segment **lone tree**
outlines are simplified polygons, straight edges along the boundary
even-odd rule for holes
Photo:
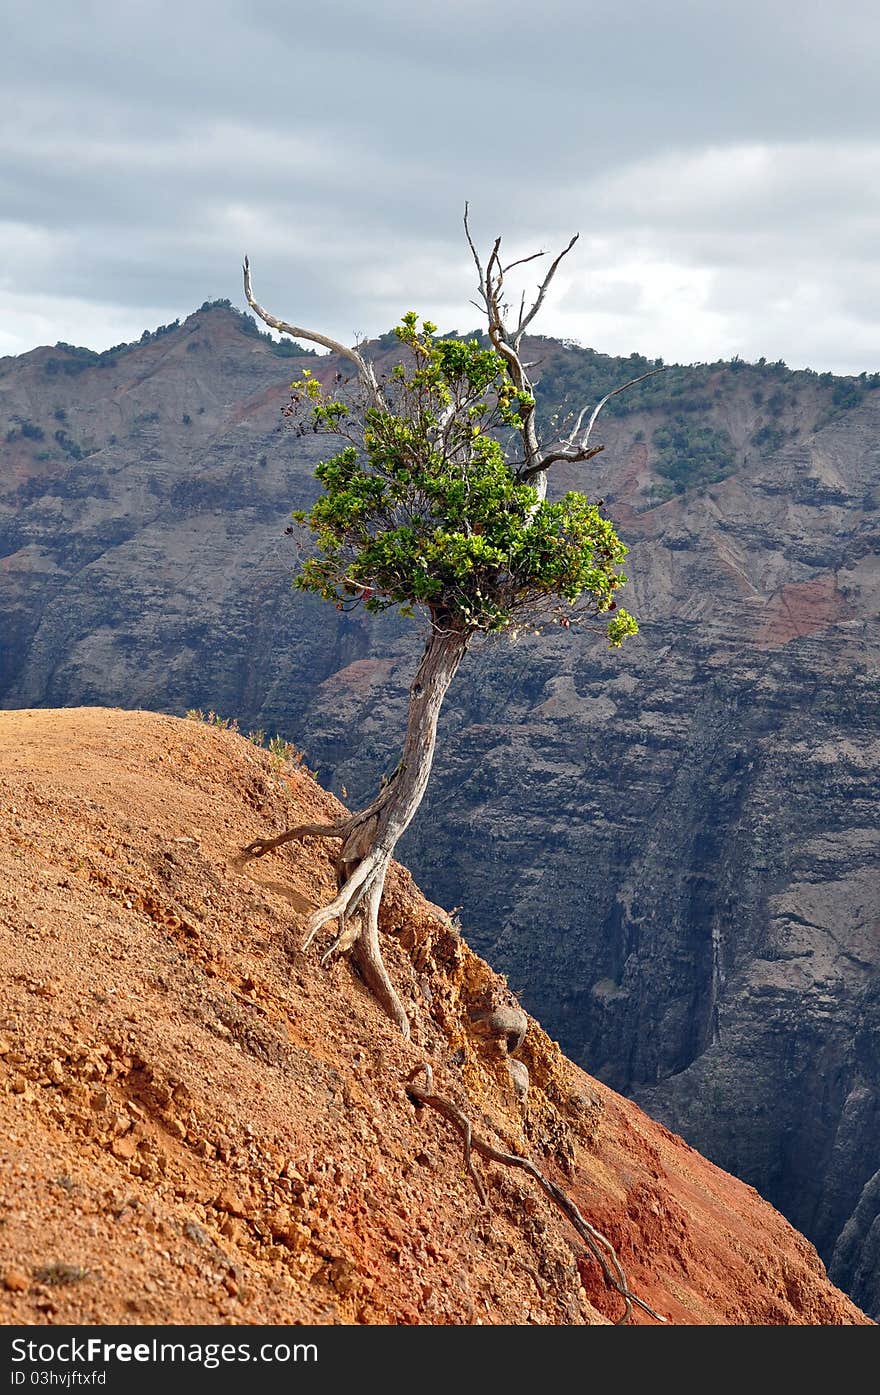
[[[373,614],[394,607],[427,621],[426,646],[410,689],[407,726],[401,760],[370,805],[333,825],[304,825],[250,844],[245,853],[253,858],[308,835],[340,840],[336,897],[309,917],[306,949],[326,923],[336,920],[339,932],[323,959],[351,950],[369,987],[406,1037],[409,1021],[383,962],[377,921],[386,875],[396,845],[422,802],[433,761],[438,717],[447,691],[474,637],[553,619],[568,628],[575,619],[606,617],[608,641],[613,647],[638,630],[634,618],[616,605],[616,591],[627,580],[619,569],[627,551],[601,506],[579,491],[547,500],[548,472],[559,462],[587,462],[603,448],[590,442],[598,414],[610,398],[652,374],[630,380],[567,423],[567,434],[539,441],[533,387],[521,353],[523,339],[576,235],[553,260],[529,307],[523,297],[513,326],[503,286],[509,270],[546,254],[540,252],[503,265],[500,236],[483,266],[471,236],[466,206],[464,228],[479,278],[480,305],[487,317],[489,348],[476,339],[436,338],[436,326],[408,312],[396,330],[402,360],[381,381],[365,355],[317,332],[277,319],[254,300],[247,257],[243,266],[246,301],[263,321],[280,332],[321,345],[354,365],[355,391],[327,392],[309,371],[295,384],[292,411],[310,410],[315,428],[341,437],[343,448],[316,469],[324,491],[310,510],[293,515],[314,534],[316,546],[294,583],[345,610],[362,603]]]

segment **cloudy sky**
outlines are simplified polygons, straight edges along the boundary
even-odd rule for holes
[[[483,246],[503,231],[511,257],[581,235],[535,328],[611,352],[638,352],[688,362],[740,355],[841,372],[880,371],[880,7],[872,0],[736,0],[527,0],[372,0],[74,0],[5,0],[0,74],[0,356],[62,339],[100,349],[189,312],[209,297],[241,303],[240,261],[249,252],[257,297],[277,314],[344,339],[381,332],[409,307],[433,316],[443,329],[475,327],[473,273],[461,231],[461,206],[470,199],[474,232]]]

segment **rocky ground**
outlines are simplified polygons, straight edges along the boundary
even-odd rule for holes
[[[300,950],[304,914],[329,894],[333,876],[325,846],[313,842],[244,866],[238,851],[258,834],[330,815],[340,807],[300,768],[286,766],[231,731],[170,717],[94,709],[0,713],[0,1313],[5,1323],[607,1323],[622,1307],[561,1216],[524,1176],[479,1162],[489,1200],[484,1209],[464,1169],[460,1139],[435,1112],[415,1107],[404,1085],[413,1068],[430,1061],[440,1088],[501,1146],[528,1152],[614,1243],[634,1291],[676,1324],[860,1324],[867,1319],[829,1282],[812,1246],[755,1193],[567,1061],[532,1018],[516,1057],[530,1082],[525,1098],[513,1085],[506,1040],[494,1034],[485,1014],[514,1003],[505,983],[468,949],[447,913],[423,898],[404,869],[395,869],[382,920],[388,963],[413,1019],[412,1041],[402,1041],[344,961],[326,970]]]

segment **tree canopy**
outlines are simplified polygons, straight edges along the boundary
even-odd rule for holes
[[[310,407],[316,428],[343,436],[347,444],[315,471],[324,490],[312,508],[293,515],[314,534],[315,554],[306,561],[295,583],[346,610],[362,603],[372,613],[396,606],[406,613],[425,606],[434,625],[466,631],[498,632],[550,620],[568,627],[573,620],[607,615],[607,636],[613,647],[638,628],[631,614],[616,605],[615,592],[627,580],[620,568],[627,551],[600,504],[573,490],[552,503],[522,477],[523,459],[516,449],[525,416],[535,408],[533,393],[516,386],[500,353],[476,340],[437,338],[435,325],[409,311],[395,330],[402,357],[382,383],[383,405],[352,401],[344,393],[327,391],[308,369],[293,385],[295,411]]]

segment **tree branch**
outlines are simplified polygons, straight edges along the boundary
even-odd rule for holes
[[[581,448],[586,448],[594,425],[602,409],[612,398],[630,388],[666,370],[665,366],[653,370],[621,385],[604,396],[596,406],[591,415],[581,444]],[[578,420],[582,419],[583,412]]]
[[[464,208],[464,217],[463,219],[466,236],[478,274],[479,280],[480,291],[485,303],[484,274],[480,259],[471,235],[469,225],[469,205],[466,200]]]
[[[581,442],[575,441],[588,408],[582,409],[570,434],[558,447],[553,447],[540,459],[520,470],[517,476],[519,481],[526,482],[559,461],[578,463],[587,461],[605,448],[601,446],[589,447],[590,435],[601,410],[612,398],[633,386],[665,371],[665,366],[653,370],[621,385],[604,396],[592,411]]]
[[[242,849],[242,856],[246,861],[261,857],[293,840],[301,841],[305,836],[313,836],[325,838],[344,838],[350,819],[336,824],[325,825],[313,824],[298,825],[271,839],[258,839]]]
[[[539,311],[549,286],[561,261],[574,246],[579,237],[579,233],[575,233],[565,248],[555,258],[539,288],[537,297],[531,308],[525,316],[521,316],[513,337],[514,347],[518,349],[522,337],[528,325]]]
[[[537,252],[513,261],[502,268],[505,274],[513,268],[528,263],[547,254],[543,249]]]
[[[383,411],[385,404],[371,366],[356,350],[318,332],[295,326],[276,317],[268,312],[255,300],[252,290],[249,260],[246,255],[243,264],[244,290],[247,302],[258,317],[271,327],[294,338],[308,340],[348,359],[356,366],[361,383],[377,408]]]
[[[518,481],[526,483],[534,476],[541,472],[545,471],[552,465],[558,462],[579,463],[587,461],[606,449],[603,444],[585,449],[575,447],[569,448],[561,447],[550,451],[531,467],[520,471],[517,476]]]

